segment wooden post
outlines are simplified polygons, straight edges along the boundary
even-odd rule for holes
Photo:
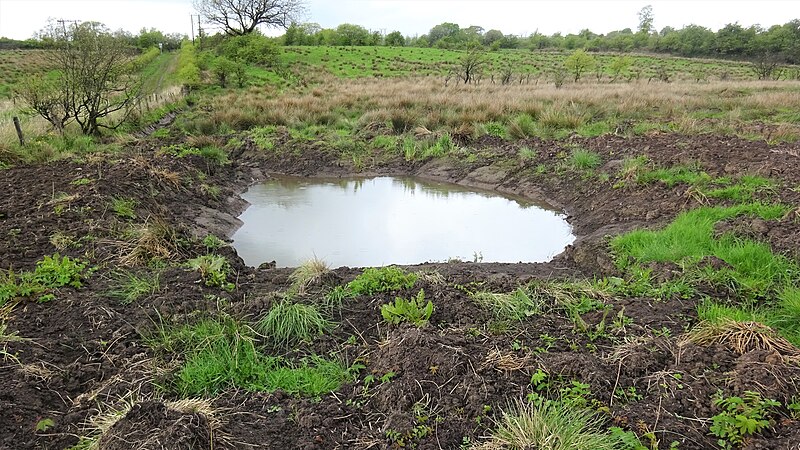
[[[18,117],[14,116],[13,121],[19,140],[21,146],[25,146],[25,142],[23,134],[20,123]]]

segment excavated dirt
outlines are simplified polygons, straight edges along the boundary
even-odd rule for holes
[[[463,286],[477,286],[495,292],[509,291],[532,280],[618,276],[605,238],[637,228],[655,228],[704,201],[680,185],[617,183],[623,158],[644,155],[661,166],[695,162],[712,176],[759,174],[778,181],[776,191],[759,194],[766,200],[800,206],[800,162],[797,145],[774,145],[724,137],[657,134],[632,138],[611,136],[555,142],[536,140],[510,143],[491,138],[465,143],[480,157],[409,163],[397,157],[374,156],[360,171],[335,156],[324,143],[307,143],[298,150],[282,135],[272,152],[261,151],[250,140],[229,155],[230,164],[216,165],[198,156],[178,158],[157,151],[167,143],[148,137],[120,155],[0,169],[0,269],[17,271],[32,270],[37,260],[57,252],[89,261],[97,269],[80,288],[60,288],[49,302],[23,301],[7,312],[7,334],[24,338],[0,344],[0,449],[66,449],[92,433],[93,419],[129,401],[136,403],[97,440],[100,449],[272,448],[277,449],[394,448],[386,432],[405,434],[426,429],[404,443],[419,449],[456,449],[466,443],[478,443],[491,431],[503,408],[531,393],[531,375],[540,368],[560,378],[590,384],[592,403],[609,423],[657,440],[659,449],[678,441],[680,450],[715,448],[716,439],[709,434],[710,417],[719,412],[711,400],[719,389],[730,396],[754,389],[786,405],[798,392],[798,363],[775,352],[756,350],[740,354],[726,347],[683,344],[679,337],[697,321],[696,298],[659,302],[645,298],[609,298],[609,318],[621,313],[632,320],[595,341],[574,330],[570,319],[555,313],[532,317],[505,331],[492,328],[493,316],[472,303]],[[247,206],[237,195],[270,173],[311,176],[412,175],[542,199],[566,211],[579,241],[546,264],[423,264],[406,268],[412,271],[437,271],[443,278],[420,280],[411,291],[346,300],[331,332],[295,352],[336,353],[352,362],[357,358],[366,366],[357,380],[316,399],[229,389],[211,400],[216,414],[172,409],[166,402],[176,400],[153,385],[169,371],[140,337],[162,321],[181,323],[199,315],[223,311],[240,318],[256,318],[269,308],[273,292],[288,288],[290,269],[247,268],[229,246],[220,250],[234,268],[236,288],[230,292],[203,285],[198,274],[182,267],[184,261],[207,251],[198,239],[210,234],[229,237],[238,225],[237,215]],[[142,235],[135,232],[155,223],[168,231],[170,245],[149,250],[164,260],[159,291],[127,305],[109,295],[116,272],[152,270],[128,258]],[[799,212],[773,222],[739,218],[718,224],[717,233],[732,233],[769,243],[775,251],[797,261],[800,242]],[[413,296],[421,287],[437,307],[427,327],[388,326],[381,321],[380,306],[397,296]],[[745,446],[752,449],[798,449],[800,423],[782,408],[772,426]],[[572,170],[554,170],[575,145],[600,153],[607,179]],[[120,218],[109,206],[113,198],[135,199],[135,217]],[[329,282],[346,283],[362,272],[358,268],[338,268]],[[395,374],[365,393],[364,377]],[[523,145],[535,150],[539,158],[530,163],[516,156]],[[659,265],[653,273],[667,280],[677,268]],[[582,317],[591,328],[604,320],[601,312]]]

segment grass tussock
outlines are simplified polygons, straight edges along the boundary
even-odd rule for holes
[[[504,411],[488,441],[475,447],[476,450],[544,449],[551,450],[585,449],[602,450],[615,450],[621,448],[617,439],[602,431],[602,420],[593,412],[580,408],[571,408],[559,403],[545,403],[541,405],[520,402],[511,406]]]
[[[311,341],[315,337],[321,334],[333,325],[321,315],[315,306],[296,303],[289,301],[278,301],[256,325],[256,330],[275,345],[279,347],[286,348],[303,341]]]
[[[328,273],[330,273],[330,269],[325,261],[315,257],[305,262],[290,274],[289,278],[292,284],[292,289],[299,294],[304,294],[308,287],[321,282]]]
[[[800,350],[770,327],[758,322],[743,322],[728,319],[724,319],[716,322],[703,321],[684,337],[683,344],[690,343],[701,345],[710,345],[721,344],[741,354],[754,350],[762,350],[775,351],[785,356],[800,356]]]

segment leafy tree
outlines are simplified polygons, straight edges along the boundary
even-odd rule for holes
[[[755,27],[744,28],[737,23],[732,24],[728,24],[716,33],[715,46],[716,52],[723,55],[737,55],[742,56],[751,54],[754,49],[757,30]]]
[[[612,82],[617,80],[631,65],[632,61],[631,57],[627,56],[616,56],[611,62],[609,68],[613,75]]]
[[[450,40],[454,41],[458,40],[459,35],[461,31],[458,24],[446,22],[435,26],[428,32],[428,41],[430,46],[434,46],[439,41],[446,38],[450,38]]]
[[[573,52],[570,56],[565,59],[564,64],[565,69],[574,75],[574,81],[578,82],[583,74],[593,69],[596,64],[595,58],[587,53],[582,48]]]
[[[206,20],[222,27],[225,33],[229,35],[242,35],[254,32],[260,24],[269,27],[280,27],[285,28],[299,17],[303,9],[302,0],[194,0],[194,7]]]
[[[231,60],[268,67],[273,65],[278,57],[278,51],[277,47],[273,41],[257,32],[255,32],[247,35],[231,36],[226,37],[216,48],[217,53]]]
[[[76,121],[85,135],[98,135],[101,128],[115,129],[126,120],[140,100],[142,82],[138,67],[134,63],[134,49],[128,45],[124,36],[112,34],[104,25],[96,22],[85,22],[67,30],[52,25],[44,33],[49,35],[53,46],[52,51],[47,53],[50,65],[57,71],[52,77],[35,79],[26,84],[19,93],[34,111],[47,120],[58,130],[62,130],[69,121]]]
[[[361,26],[352,24],[340,24],[336,29],[337,41],[337,45],[344,46],[364,46],[372,44],[372,36],[368,30]]]
[[[386,36],[384,41],[386,46],[401,47],[405,46],[405,38],[401,32],[397,31],[393,31]]]
[[[493,29],[488,31],[483,35],[482,42],[483,45],[488,47],[497,42],[501,41],[506,36],[499,30]]]

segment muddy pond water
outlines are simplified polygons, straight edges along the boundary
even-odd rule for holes
[[[248,265],[257,266],[265,262],[275,261],[278,267],[295,267],[314,257],[321,259],[331,267],[347,266],[360,267],[447,261],[455,258],[466,261],[497,262],[543,262],[549,260],[574,241],[570,226],[560,212],[523,198],[503,196],[494,192],[481,191],[456,185],[411,178],[388,177],[349,179],[334,179],[275,177],[264,183],[252,186],[242,197],[251,204],[240,217],[244,225],[232,236],[234,248]]]

